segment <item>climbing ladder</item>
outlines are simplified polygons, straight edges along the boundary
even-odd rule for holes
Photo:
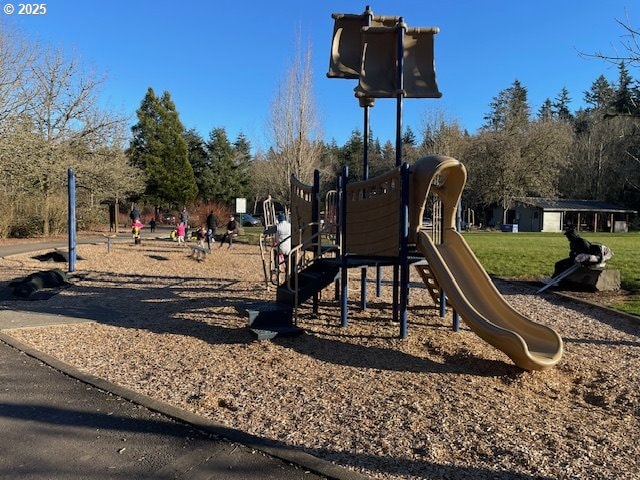
[[[437,282],[426,260],[422,260],[413,264],[418,273],[422,278],[426,288],[431,297],[437,306],[440,302],[440,287]]]
[[[442,236],[442,202],[436,195],[431,195],[427,202],[427,211],[428,209],[433,223],[427,229],[427,233],[435,242],[440,243]],[[429,294],[433,300],[435,305],[439,305],[441,298],[440,288],[426,259],[413,263],[416,270],[422,279]]]

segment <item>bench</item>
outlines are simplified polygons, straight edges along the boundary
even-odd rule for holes
[[[190,245],[191,251],[192,249],[191,257],[199,261],[201,261],[205,259],[208,253],[210,253],[208,249],[205,248],[198,245]]]

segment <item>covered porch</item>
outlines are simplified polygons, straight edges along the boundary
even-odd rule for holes
[[[637,211],[625,208],[608,202],[592,200],[550,199],[531,197],[527,197],[516,200],[513,210],[508,213],[513,216],[513,223],[518,225],[520,231],[561,232],[570,226],[574,226],[579,231],[608,232],[628,232],[629,219],[631,215],[637,214]]]

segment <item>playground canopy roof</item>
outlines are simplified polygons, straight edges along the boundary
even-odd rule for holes
[[[605,201],[593,200],[561,199],[553,199],[534,197],[523,197],[516,200],[517,203],[527,206],[541,209],[545,211],[576,212],[622,213],[635,214],[637,210],[628,209]]]

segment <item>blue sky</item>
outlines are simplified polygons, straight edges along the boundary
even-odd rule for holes
[[[149,85],[159,94],[169,90],[186,128],[195,128],[206,138],[211,128],[224,127],[232,141],[242,131],[256,148],[268,148],[266,127],[270,106],[294,54],[297,31],[305,44],[309,40],[313,53],[314,91],[325,138],[342,145],[356,128],[362,130],[362,111],[353,94],[356,80],[328,79],[327,74],[334,13],[362,13],[368,3],[376,15],[402,15],[409,27],[437,26],[441,29],[435,40],[435,64],[441,99],[405,99],[404,104],[404,124],[418,134],[428,111],[439,110],[473,133],[481,126],[493,97],[518,79],[528,90],[530,104],[535,112],[547,97],[554,98],[564,86],[569,90],[573,110],[581,107],[583,94],[601,73],[614,82],[617,78],[616,67],[597,59],[583,58],[578,52],[619,53],[624,30],[616,24],[616,18],[640,27],[640,3],[636,0],[541,0],[534,2],[511,0],[456,0],[436,2],[387,0],[370,2],[293,0],[262,2],[237,0],[111,0],[107,1],[59,0],[47,2],[47,14],[40,16],[2,15],[3,19],[18,25],[25,35],[79,57],[85,66],[106,75],[101,102],[135,120],[135,113]],[[382,142],[395,139],[395,99],[378,99],[371,113],[371,130]],[[634,78],[640,78],[640,71],[630,69]],[[9,2],[0,0],[3,7]]]

